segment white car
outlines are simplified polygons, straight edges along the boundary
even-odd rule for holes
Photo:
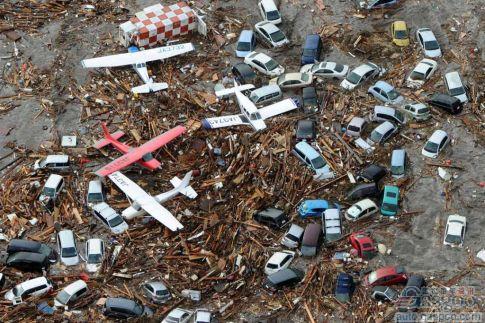
[[[406,82],[406,86],[410,88],[419,88],[433,75],[437,68],[437,62],[433,60],[429,59],[424,59],[420,61],[407,78]]]
[[[403,105],[397,107],[399,111],[400,111],[416,121],[421,121],[428,120],[430,117],[430,113],[429,109],[425,104],[417,102],[413,102],[411,103],[407,103]]]
[[[266,275],[270,275],[288,267],[293,259],[295,254],[295,252],[286,250],[285,251],[277,252],[270,257],[265,266],[265,273]]]
[[[45,294],[53,289],[52,282],[48,278],[44,277],[39,277],[32,279],[28,280],[17,285],[12,289],[6,292],[5,296],[4,296],[6,300],[11,301],[13,305],[17,305],[23,301],[22,299],[31,296],[40,296]]]
[[[282,22],[281,15],[276,5],[273,0],[262,0],[258,2],[258,6],[263,20],[268,21],[274,24],[278,24]]]
[[[282,239],[281,244],[289,248],[297,248],[302,238],[304,232],[303,228],[295,224],[292,224],[287,232]]]
[[[346,135],[354,137],[360,137],[363,130],[364,130],[368,123],[367,122],[364,118],[358,117],[353,117],[349,123],[346,129]]]
[[[350,221],[355,221],[360,219],[371,215],[375,213],[379,210],[378,206],[372,200],[368,199],[364,199],[354,204],[347,210],[345,214],[345,218]]]
[[[459,247],[463,246],[465,231],[466,233],[466,217],[457,214],[449,215],[446,226],[443,244],[446,245]]]
[[[284,73],[285,69],[280,65],[274,59],[263,53],[259,53],[254,51],[245,56],[244,62],[257,70],[262,73],[269,76],[278,76]]]
[[[352,90],[366,81],[370,79],[378,76],[383,74],[384,70],[375,64],[368,62],[357,67],[348,73],[346,77],[340,84],[341,87],[347,90]]]
[[[88,290],[87,284],[82,280],[77,280],[67,286],[59,292],[54,300],[54,305],[57,307],[67,306],[68,304],[73,302],[77,300],[86,294]]]
[[[346,75],[350,66],[341,64],[334,62],[320,62],[322,63],[308,64],[305,65],[300,68],[300,72],[304,72],[309,73],[316,77],[324,78],[343,79]]]
[[[174,308],[162,321],[162,323],[188,323],[193,316],[195,312],[181,308]]]
[[[274,47],[281,47],[289,43],[289,41],[284,34],[277,26],[272,23],[266,21],[262,21],[255,24],[255,29],[256,33],[260,36],[263,41],[269,44]]]
[[[388,121],[385,121],[379,125],[371,132],[370,136],[367,140],[367,143],[370,145],[382,144],[394,134],[398,129],[394,124]]]
[[[296,72],[294,73],[289,73],[283,74],[277,77],[270,80],[268,84],[274,84],[278,85],[282,89],[290,88],[294,88],[305,87],[311,84],[313,80],[312,74],[306,73],[302,73]]]
[[[443,56],[441,51],[440,46],[433,32],[428,28],[421,28],[416,31],[416,37],[418,42],[422,48],[424,52],[425,56],[433,58]]]
[[[61,262],[66,266],[73,266],[79,264],[79,254],[76,242],[73,231],[69,230],[62,230],[58,232],[57,237],[58,250],[60,257]]]
[[[104,246],[104,242],[102,239],[95,238],[89,239],[86,243],[86,270],[91,273],[97,272],[100,268],[102,264],[105,250]]]
[[[468,97],[465,86],[464,86],[460,76],[458,72],[457,71],[453,71],[453,72],[446,73],[444,77],[445,84],[449,95],[454,97],[458,99],[463,103],[469,102],[468,101]]]
[[[97,204],[92,207],[92,211],[93,215],[103,222],[103,224],[110,228],[111,232],[115,234],[120,234],[126,231],[129,227],[123,218],[113,209],[106,203],[102,202]]]
[[[422,150],[422,155],[423,155],[430,158],[437,158],[439,154],[447,145],[450,141],[450,139],[448,135],[445,131],[441,130],[436,130],[431,136],[426,143]]]

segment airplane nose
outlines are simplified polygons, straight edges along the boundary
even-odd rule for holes
[[[205,129],[210,129],[212,128],[210,122],[209,124],[208,120],[204,119],[202,121],[202,125],[204,128]]]

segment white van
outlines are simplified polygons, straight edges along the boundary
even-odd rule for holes
[[[13,305],[21,304],[23,298],[30,296],[39,296],[44,294],[48,292],[53,289],[53,284],[48,278],[44,277],[39,277],[32,279],[28,280],[17,285],[12,289],[8,291],[5,295],[5,299],[12,301]]]
[[[468,96],[466,91],[466,87],[464,86],[460,76],[458,72],[457,71],[453,71],[453,72],[446,73],[444,77],[445,84],[449,95],[454,97],[458,99],[463,103],[469,102],[468,101]]]
[[[258,6],[260,10],[260,12],[264,21],[266,21],[270,22],[274,24],[278,24],[282,22],[281,15],[276,5],[273,0],[262,0],[258,2]]]
[[[79,258],[78,251],[74,235],[71,230],[62,230],[58,232],[57,239],[59,253],[61,262],[67,266],[73,266],[79,264]]]
[[[35,170],[46,169],[58,171],[65,171],[69,169],[70,167],[69,156],[67,155],[49,155],[44,158],[36,161],[35,162],[33,168]]]
[[[91,238],[86,243],[86,270],[91,273],[97,272],[100,268],[102,264],[104,256],[104,240],[97,238]]]
[[[271,84],[273,85],[269,85],[261,87],[252,91],[249,97],[252,102],[257,105],[259,104],[268,103],[276,100],[282,97],[282,92],[279,86],[275,84]]]
[[[88,205],[89,206],[100,203],[105,202],[105,200],[102,182],[99,180],[93,180],[89,182],[88,187],[88,191],[86,201]]]

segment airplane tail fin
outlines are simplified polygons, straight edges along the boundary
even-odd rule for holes
[[[142,93],[147,93],[154,92],[166,89],[168,88],[168,84],[166,83],[160,83],[150,82],[152,83],[148,83],[135,87],[131,89],[133,93],[139,94]]]
[[[108,129],[106,125],[106,123],[101,123],[101,124],[105,138],[102,139],[96,142],[94,145],[95,148],[100,149],[107,145],[108,145],[115,141],[124,135],[124,132],[120,131],[116,131],[115,133],[111,134],[110,134]]]
[[[170,181],[174,188],[179,190],[180,193],[190,198],[191,199],[197,198],[197,194],[193,188],[189,185],[191,177],[192,177],[192,171],[191,171],[186,174],[182,180],[181,180],[177,177],[173,177]]]

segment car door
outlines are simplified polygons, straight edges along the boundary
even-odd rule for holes
[[[441,152],[441,151],[444,147],[445,146],[448,139],[448,136],[445,136],[442,140],[439,146],[439,150],[437,151]]]
[[[256,66],[255,65],[256,69],[257,69],[263,73],[267,72],[267,70],[265,66],[261,62],[257,60],[253,60],[253,62]]]
[[[420,44],[420,46],[424,48],[424,44],[423,39],[420,33],[418,31],[418,40]]]
[[[269,35],[262,27],[260,30],[260,31],[263,37],[267,42],[271,42]]]

